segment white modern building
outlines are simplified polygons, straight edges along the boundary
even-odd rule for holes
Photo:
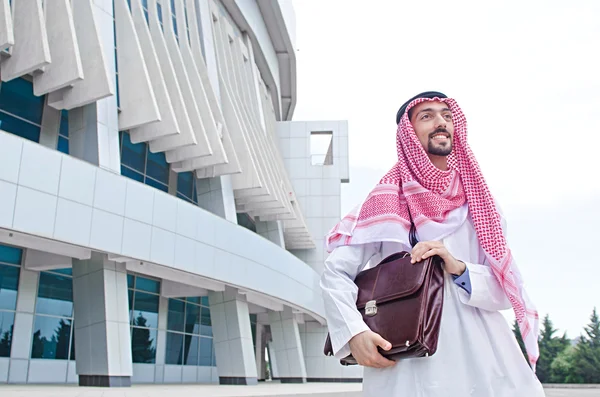
[[[0,0],[0,291],[0,383],[76,383],[89,386],[128,386],[132,383],[197,383],[254,384],[269,377],[283,382],[330,381],[359,381],[362,375],[360,367],[343,367],[321,353],[327,332],[319,283],[324,257],[323,236],[340,218],[340,184],[348,180],[348,127],[346,122],[291,122],[296,102],[295,17],[290,0]]]

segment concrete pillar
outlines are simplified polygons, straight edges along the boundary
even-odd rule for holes
[[[269,319],[272,337],[273,340],[272,345],[271,355],[276,356],[276,360],[279,380],[283,383],[306,383],[307,376],[302,345],[297,321],[290,307],[285,307],[283,312],[269,312]]]
[[[57,149],[61,118],[61,112],[47,104],[48,98],[46,95],[44,103],[39,143],[44,146],[53,149]]]
[[[237,385],[257,385],[257,373],[248,306],[245,296],[238,293],[236,288],[226,287],[224,292],[209,292],[209,301],[213,334],[213,339],[220,384]]]
[[[107,255],[93,252],[90,260],[73,260],[73,286],[75,329],[76,366],[80,386],[127,387],[131,385],[132,365],[128,300],[127,277],[125,265],[107,260]]]
[[[265,357],[266,339],[265,325],[257,323],[256,328],[256,333],[255,354],[258,380],[262,381],[266,380],[266,361]]]
[[[90,104],[69,110],[69,154],[105,169],[120,174],[120,155],[117,96],[113,95]],[[95,12],[95,19],[103,46],[102,49],[111,83],[115,84],[116,78],[115,74],[116,70],[115,58],[113,16],[114,16],[112,2],[94,2],[92,6]]]
[[[160,295],[158,319],[158,333],[156,347],[155,371],[154,382],[157,383],[163,383],[164,381],[165,355],[166,351],[166,333],[168,317],[168,305],[169,299]]]
[[[8,383],[25,383],[27,382],[32,339],[35,305],[37,297],[37,290],[39,278],[39,273],[34,271],[27,270],[22,263],[20,272],[15,319],[13,329],[11,354]]]
[[[283,225],[282,221],[256,221],[256,225],[257,233],[277,245],[285,249],[285,244],[283,230]]]
[[[212,178],[198,179],[196,184],[198,199],[198,206],[232,222],[237,224],[237,216],[233,189],[230,176],[224,176]]]

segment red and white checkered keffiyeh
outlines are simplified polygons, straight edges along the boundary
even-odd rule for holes
[[[539,316],[526,294],[520,273],[513,259],[502,229],[501,217],[474,155],[467,142],[467,124],[463,113],[455,101],[449,98],[419,98],[410,103],[400,121],[397,132],[398,162],[381,180],[362,205],[358,206],[330,231],[325,241],[329,252],[339,246],[388,241],[396,241],[407,245],[410,226],[409,208],[419,236],[422,240],[440,240],[455,231],[465,219],[469,210],[482,249],[485,253],[493,273],[500,283],[513,307],[531,363],[534,368],[539,354],[537,341],[539,326]],[[408,118],[408,110],[421,102],[433,100],[446,102],[451,110],[454,127],[453,150],[448,157],[448,171],[442,171],[431,163]]]

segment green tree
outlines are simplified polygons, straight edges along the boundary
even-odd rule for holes
[[[514,333],[520,348],[522,352],[526,362],[527,362],[529,366],[529,362],[525,346],[519,326],[517,321],[516,318],[513,324],[513,333]]]
[[[582,335],[581,340],[576,347],[573,360],[574,366],[574,375],[579,377],[583,383],[600,383],[600,319],[595,307],[590,318],[590,322],[585,329],[585,335]]]
[[[8,330],[3,333],[1,338],[0,339],[0,357],[10,357],[11,347],[12,338],[13,326],[11,326]]]
[[[576,347],[570,345],[560,353],[558,355],[551,364],[550,375],[550,379],[549,383],[583,383],[582,379],[575,371],[575,359]]]
[[[551,365],[555,359],[570,343],[565,334],[561,337],[555,337],[554,334],[558,331],[554,328],[548,314],[543,319],[542,330],[538,342],[540,355],[536,367],[536,373],[540,382],[545,383],[550,382],[551,374]]]
[[[154,363],[156,350],[153,346],[154,340],[150,338],[150,331],[147,327],[147,321],[143,316],[141,312],[134,321],[134,325],[145,328],[133,328],[132,333],[132,361],[135,363]]]

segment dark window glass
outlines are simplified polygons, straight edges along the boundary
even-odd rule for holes
[[[16,308],[18,284],[20,271],[19,267],[0,264],[0,309],[15,310]]]
[[[199,358],[198,354],[199,348],[199,337],[197,336],[185,335],[184,342],[185,340],[184,347],[184,365],[188,365],[195,366],[199,365]]]
[[[54,315],[67,317],[71,317],[73,312],[72,281],[71,277],[62,276],[45,272],[41,272],[40,275],[39,287],[36,308],[37,313]]]
[[[190,303],[186,303],[186,312],[185,331],[186,333],[195,334],[200,334],[200,315],[201,307]]]
[[[127,278],[128,288],[134,288],[134,276],[129,274],[128,273]]]
[[[180,198],[187,198],[190,202],[193,197],[193,192],[195,183],[194,182],[194,174],[191,172],[183,172],[178,174],[177,193]],[[181,195],[185,197],[181,197]]]
[[[12,247],[3,245],[0,245],[0,262],[8,263],[17,265],[21,265],[22,255],[22,250],[17,248]]]
[[[0,109],[41,126],[44,101],[44,96],[36,97],[33,93],[33,83],[22,78],[18,78],[7,82],[3,82],[0,86]]]
[[[71,335],[71,343],[70,360],[76,360],[75,351],[75,333],[74,320],[71,326],[72,330]]]
[[[132,339],[132,363],[141,363],[154,364],[156,356],[156,348],[157,330],[144,328],[139,328],[133,327],[131,335]]]
[[[143,183],[144,179],[144,177],[142,174],[135,171],[122,165],[121,168],[121,175],[122,175],[129,178]]]
[[[155,280],[145,278],[141,277],[136,277],[135,280],[135,288],[136,290],[140,290],[148,292],[156,293],[156,294],[160,293],[160,282]]]
[[[172,365],[181,365],[182,363],[183,336],[182,334],[167,332],[167,337],[166,352],[165,363]]]
[[[167,329],[173,331],[178,331],[182,332],[184,329],[184,318],[185,302],[173,299],[169,299],[169,305],[168,320]]]
[[[50,272],[54,273],[58,273],[66,275],[72,276],[72,268],[65,268],[61,269],[51,270]]]
[[[150,178],[146,178],[146,179],[145,183],[148,185],[153,187],[164,192],[168,192],[168,186],[164,184],[158,182]]]
[[[208,296],[204,296],[202,297],[201,298],[201,303],[203,306],[207,306],[208,308],[209,304],[209,300]]]
[[[187,297],[186,300],[186,302],[194,303],[199,304],[201,304],[201,297]]]
[[[68,115],[68,111],[66,110],[62,110],[61,113],[61,118],[59,134],[67,138],[69,137],[69,132]]]
[[[212,366],[216,365],[216,361],[213,359],[214,355],[213,346],[213,338],[208,338],[200,337],[200,345],[199,366]]]
[[[31,358],[48,359],[56,359],[67,360],[70,346],[71,326],[71,319],[44,316],[36,315],[35,320],[32,344]]]
[[[157,2],[157,13],[159,21],[162,28],[163,18],[162,11],[162,7],[160,3]]]
[[[201,324],[200,331],[201,335],[205,336],[209,336],[212,337],[213,335],[212,330],[212,326],[211,321],[210,312],[209,308],[203,307],[202,306],[201,315]]]
[[[5,113],[0,110],[0,129],[11,133],[34,142],[39,142],[40,131],[40,127],[19,119]],[[2,87],[3,85],[6,83],[2,83]]]
[[[0,357],[10,357],[14,320],[15,312],[6,312],[0,311]]]
[[[129,310],[129,316],[130,324],[133,320],[133,297],[134,293],[133,290],[129,290],[128,293],[128,300],[129,306],[128,304]]]
[[[133,325],[141,327],[157,328],[158,324],[158,318],[159,296],[136,291],[135,293],[134,302]]]
[[[146,152],[146,144],[144,143],[135,144],[131,142],[130,137],[128,133],[124,132],[122,135],[121,164],[129,167],[143,174],[145,172]]]
[[[166,160],[164,152],[157,153],[153,153],[148,150],[147,159],[146,175],[156,180],[165,184],[168,184],[169,176],[169,166]]]
[[[69,154],[69,140],[61,136],[59,136],[58,141],[57,150],[65,154]]]

